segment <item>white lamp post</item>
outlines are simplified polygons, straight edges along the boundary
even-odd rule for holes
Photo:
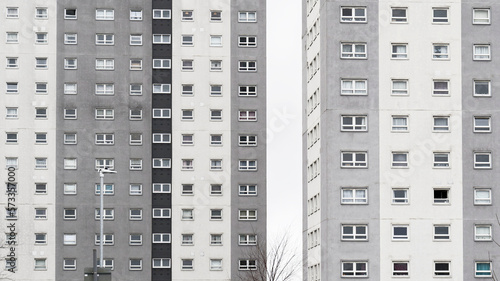
[[[117,173],[116,171],[105,169],[99,169],[98,172],[99,172],[100,180],[100,246],[100,262],[99,267],[102,268],[104,267],[103,254],[104,237],[103,236],[103,228],[104,208],[103,204],[104,192],[105,188],[104,187],[104,174],[107,173]]]

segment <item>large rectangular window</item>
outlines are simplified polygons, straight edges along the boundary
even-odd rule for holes
[[[342,268],[341,277],[367,277],[368,275],[368,263],[365,261],[342,261]]]
[[[354,59],[366,59],[367,57],[367,47],[366,43],[341,43],[341,58]]]
[[[366,168],[368,163],[367,160],[367,152],[341,152],[341,167],[348,168]]]

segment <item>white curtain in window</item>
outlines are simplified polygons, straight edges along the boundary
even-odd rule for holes
[[[489,46],[475,46],[475,55],[483,56],[487,56],[489,53]]]

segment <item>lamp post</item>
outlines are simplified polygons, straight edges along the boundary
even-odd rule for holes
[[[116,173],[118,172],[112,170],[104,169],[102,169],[102,168],[98,170],[100,178],[100,246],[100,262],[99,267],[102,268],[104,267],[103,256],[103,247],[104,243],[103,230],[104,207],[104,189],[105,191],[104,184],[104,174],[107,173]]]

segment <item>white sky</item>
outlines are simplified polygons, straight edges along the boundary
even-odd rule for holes
[[[290,233],[290,238],[300,261],[302,253],[302,149],[301,141],[302,121],[302,51],[301,34],[302,25],[301,0],[267,0],[267,72],[268,140],[267,144],[268,160],[267,168],[268,222],[268,241],[272,241],[286,232]],[[295,280],[301,280],[302,268],[300,267],[297,272]]]

